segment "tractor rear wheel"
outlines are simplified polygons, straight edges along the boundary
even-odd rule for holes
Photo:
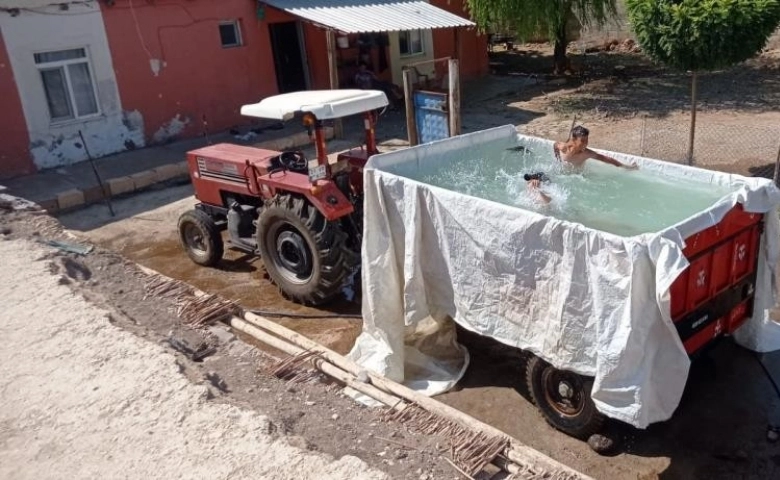
[[[208,214],[200,210],[189,210],[181,215],[178,222],[178,226],[180,241],[191,260],[197,264],[205,266],[214,266],[222,258],[224,251],[224,246],[220,230]]]
[[[268,275],[286,296],[296,302],[308,305],[323,305],[340,293],[353,268],[357,265],[357,255],[346,247],[347,234],[341,229],[339,223],[327,221],[321,213],[304,198],[288,194],[276,196],[261,212],[257,224],[257,241]]]
[[[605,417],[597,410],[590,395],[593,383],[592,379],[564,370],[559,370],[538,357],[534,356],[528,362],[526,376],[528,389],[535,403],[546,419],[552,426],[572,436],[582,439],[586,439],[601,429]]]

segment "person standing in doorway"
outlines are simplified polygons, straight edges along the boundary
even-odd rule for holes
[[[395,85],[390,82],[380,80],[372,71],[367,68],[367,64],[364,62],[360,62],[358,69],[354,77],[354,82],[356,87],[362,89],[374,89],[383,91],[387,97],[392,107],[403,100],[403,94],[399,92],[400,89]]]

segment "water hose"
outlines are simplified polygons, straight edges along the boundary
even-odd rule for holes
[[[255,310],[250,310],[251,313],[264,317],[273,317],[277,318],[281,317],[307,319],[324,319],[339,318],[362,319],[362,315],[358,314],[303,314],[279,311]]]

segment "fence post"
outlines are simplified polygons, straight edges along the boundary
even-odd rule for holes
[[[459,66],[459,60],[455,59],[450,59],[448,63],[449,87],[449,123],[450,137],[460,135],[461,131],[460,89]]]
[[[406,116],[406,124],[407,128],[409,145],[414,146],[419,143],[416,127],[416,123],[414,107],[414,98],[413,100],[414,91],[411,74],[411,70],[407,69],[402,70],[403,77],[403,81]]]
[[[333,30],[329,29],[326,32],[326,44],[328,57],[329,71],[329,81],[330,89],[335,90],[339,88],[339,79],[335,38],[335,34]],[[339,118],[334,120],[334,136],[337,138],[343,138],[343,127],[342,120]]]
[[[778,147],[778,152],[775,165],[774,173],[774,177],[773,179],[776,186],[780,188],[780,144]]]
[[[688,151],[687,156],[687,165],[693,165],[696,122],[697,104],[697,73],[694,69],[691,79],[692,83],[691,94],[691,119]]]
[[[642,117],[642,122],[640,142],[640,156],[644,157],[645,155],[645,140],[646,128],[647,116],[645,113]]]

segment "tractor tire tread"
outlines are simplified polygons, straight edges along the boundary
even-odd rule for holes
[[[317,281],[307,285],[303,288],[291,287],[284,284],[284,279],[274,271],[274,267],[265,262],[267,271],[271,280],[286,298],[305,305],[317,306],[327,303],[340,293],[353,268],[357,265],[352,254],[346,246],[347,236],[338,223],[327,221],[321,213],[302,196],[290,194],[280,194],[268,202],[261,212],[258,222],[258,244],[261,249],[265,248],[262,236],[263,226],[277,216],[285,217],[289,220],[297,219],[305,228],[311,236],[316,249],[312,249],[312,254],[318,257],[319,270],[315,274]]]
[[[221,231],[209,215],[201,210],[193,209],[185,212],[179,217],[178,224],[179,239],[187,254],[194,263],[204,266],[214,266],[222,259],[224,252],[224,243],[221,235]],[[183,227],[187,222],[194,224],[203,232],[206,245],[206,251],[205,255],[198,255],[189,248],[184,238]]]

